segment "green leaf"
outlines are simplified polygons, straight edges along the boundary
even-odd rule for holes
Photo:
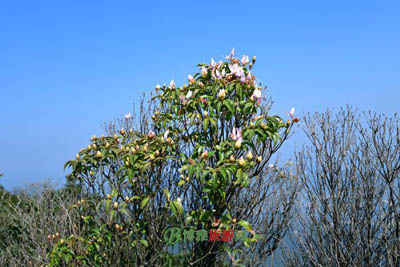
[[[226,181],[228,179],[228,175],[226,169],[225,168],[221,168],[220,171],[220,172]]]
[[[148,247],[148,243],[145,239],[141,239],[140,242],[146,247]]]
[[[251,225],[246,221],[245,220],[241,220],[237,223],[240,225],[246,229],[246,230],[250,232],[252,229]]]
[[[204,128],[207,132],[208,126],[210,121],[209,118],[205,118],[207,119],[204,119],[203,123],[204,127]]]
[[[129,179],[132,179],[133,178],[133,174],[134,174],[132,169],[128,169],[128,175]]]
[[[195,169],[194,170],[194,165],[190,165],[188,170],[188,174],[190,178],[191,178]]]
[[[173,201],[172,204],[174,208],[173,211],[174,211],[175,208],[175,210],[177,213],[178,214],[182,214],[183,212],[183,207],[181,203],[182,202],[180,202],[176,200],[177,201]]]
[[[112,196],[115,197],[117,196],[118,192],[116,189],[113,189],[111,193]]]
[[[225,101],[224,99],[224,104],[232,114],[234,111],[234,104],[232,100],[228,99],[226,99]]]
[[[178,182],[178,186],[181,186],[187,182],[185,180],[181,180]]]
[[[168,201],[170,198],[170,193],[167,189],[163,189],[163,191]]]
[[[222,104],[221,102],[218,102],[217,107],[217,112],[220,113],[221,112]]]
[[[142,200],[140,206],[142,210],[147,204],[150,198],[148,197],[147,197]]]

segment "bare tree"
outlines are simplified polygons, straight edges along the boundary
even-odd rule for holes
[[[369,112],[360,116],[348,106],[334,115],[329,111],[304,116],[304,130],[311,143],[296,155],[298,177],[303,181],[304,191],[300,198],[300,205],[297,223],[293,225],[294,234],[292,235],[296,250],[291,253],[286,253],[286,266],[400,266],[399,250],[400,246],[399,232],[400,146],[400,130],[398,116],[389,117]]]

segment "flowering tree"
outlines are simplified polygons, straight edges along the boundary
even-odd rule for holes
[[[76,155],[76,159],[65,164],[73,169],[68,178],[69,182],[82,187],[82,200],[75,206],[82,214],[83,236],[69,236],[61,239],[50,254],[52,264],[68,263],[97,265],[114,264],[127,266],[180,264],[184,265],[211,266],[215,264],[230,263],[262,262],[276,249],[286,230],[291,217],[298,184],[287,168],[278,168],[270,163],[271,156],[277,151],[288,137],[295,122],[294,109],[289,112],[290,119],[286,123],[278,116],[269,116],[270,102],[265,99],[254,75],[250,72],[256,60],[247,56],[237,59],[232,51],[225,62],[212,60],[210,64],[199,64],[200,72],[189,76],[187,85],[178,88],[173,80],[168,86],[158,86],[147,107],[142,103],[138,122],[129,114],[118,123],[109,125],[106,136],[92,137],[92,143]],[[234,230],[243,229],[249,233],[240,244],[235,240],[229,243],[213,242],[204,239],[191,243],[183,242],[178,245],[178,250],[170,251],[164,240],[164,230],[172,226],[210,230]],[[244,257],[251,252],[252,257]]]

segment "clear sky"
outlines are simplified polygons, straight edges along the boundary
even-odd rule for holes
[[[399,111],[400,83],[400,1],[179,1],[0,1],[0,8],[0,148],[0,173],[4,173],[0,183],[9,189],[48,179],[64,182],[63,164],[74,157],[79,149],[87,146],[91,134],[101,135],[103,123],[132,111],[132,103],[138,103],[142,93],[151,91],[157,83],[163,84],[175,79],[179,85],[186,81],[187,74],[194,72],[196,64],[209,62],[211,57],[219,61],[234,47],[238,54],[256,55],[258,60],[253,72],[263,84],[268,86],[275,102],[273,112],[283,116],[294,105],[298,114],[351,104],[357,108],[391,114]]]

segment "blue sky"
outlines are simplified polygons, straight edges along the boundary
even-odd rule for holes
[[[90,135],[102,133],[102,124],[131,111],[133,103],[137,103],[142,93],[151,91],[157,83],[167,83],[174,78],[180,85],[186,80],[187,74],[195,72],[197,63],[209,62],[210,58],[221,59],[234,47],[238,54],[257,55],[257,63],[253,72],[263,84],[268,86],[275,102],[273,112],[283,116],[294,105],[297,115],[351,104],[361,110],[370,110],[390,114],[398,111],[400,94],[400,1],[267,1],[211,1],[44,1],[1,1],[0,6],[0,124],[2,128],[0,136],[0,173],[4,173],[0,183],[9,189],[48,179],[62,183],[64,178],[63,164],[74,156],[79,149],[88,145]],[[296,142],[292,141],[282,148],[290,150]]]

